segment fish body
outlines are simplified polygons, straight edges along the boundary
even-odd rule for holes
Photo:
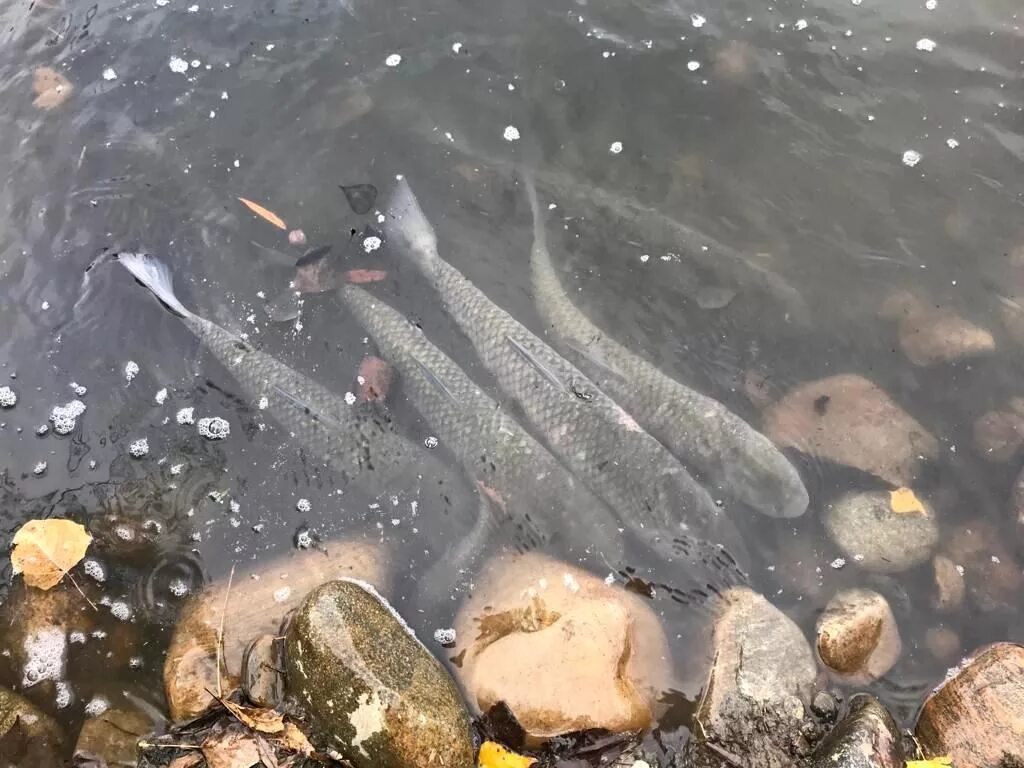
[[[577,368],[497,305],[458,271],[439,256],[435,234],[406,180],[401,178],[392,201],[389,234],[408,254],[439,292],[447,310],[473,344],[479,358],[507,394],[513,398],[535,430],[542,434],[551,452],[613,508],[624,523],[636,529],[666,533],[682,531],[727,545],[742,546],[739,534],[705,490],[667,450]]]
[[[174,294],[171,274],[165,264],[149,254],[120,254],[117,260],[174,313],[233,376],[251,402],[266,400],[266,406],[278,422],[318,459],[327,463],[347,481],[369,471],[378,471],[386,475],[415,460],[415,447],[395,431],[390,419],[372,403],[351,407],[339,396],[269,355],[254,348],[246,341],[187,309]]]
[[[532,286],[539,313],[586,373],[608,394],[679,459],[728,495],[771,517],[793,518],[805,513],[809,495],[795,467],[770,440],[716,400],[682,385],[596,327],[570,300],[561,286],[547,247],[545,228],[533,180],[527,175],[525,183],[533,218],[534,238],[531,253]]]

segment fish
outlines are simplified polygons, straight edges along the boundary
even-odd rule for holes
[[[622,566],[626,550],[617,515],[556,458],[419,328],[393,307],[363,289],[349,283],[338,290],[343,304],[373,340],[384,359],[394,366],[401,379],[404,393],[438,436],[461,462],[491,506],[491,524],[468,535],[463,545],[482,551],[500,524],[530,531],[546,549],[556,542],[576,561],[590,560],[596,565],[609,565],[625,579],[636,571]],[[746,575],[721,547],[680,535],[677,541],[667,542],[674,560],[687,566],[684,573],[651,567],[649,571],[659,576],[657,585],[680,599],[685,595],[695,605],[700,595],[745,581]],[[443,584],[451,582],[450,575],[427,574]],[[464,561],[479,560],[479,554],[463,556]],[[650,560],[642,555],[636,559],[642,563]],[[427,591],[434,592],[438,587],[428,584]]]
[[[519,406],[530,425],[543,437],[550,451],[614,510],[624,523],[636,531],[659,532],[667,536],[683,531],[743,552],[743,541],[731,520],[679,461],[581,371],[495,303],[461,273],[439,255],[436,235],[406,179],[401,177],[388,206],[389,238],[408,256],[438,292],[447,311],[469,339],[484,367],[493,375],[504,392]]]
[[[265,399],[270,413],[311,454],[331,466],[344,484],[368,473],[379,473],[381,479],[388,481],[403,468],[417,463],[417,447],[398,432],[391,420],[382,409],[371,403],[352,407],[341,397],[299,372],[254,347],[242,338],[199,316],[184,306],[174,293],[172,275],[166,264],[151,255],[143,253],[120,253],[116,261],[127,270],[185,325],[234,377],[251,402]]]
[[[576,362],[599,386],[681,461],[725,494],[772,518],[791,518],[801,516],[808,507],[809,495],[796,468],[772,442],[720,402],[680,383],[599,329],[569,298],[563,288],[547,247],[545,225],[532,175],[522,176],[533,219],[533,241],[530,260],[532,291],[540,316]]]

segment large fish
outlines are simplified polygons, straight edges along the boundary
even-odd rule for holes
[[[538,309],[550,330],[574,353],[573,359],[609,395],[676,456],[726,494],[769,516],[789,518],[803,515],[809,502],[808,493],[796,469],[771,441],[718,401],[682,385],[596,327],[571,301],[562,288],[547,247],[545,227],[532,177],[527,174],[524,180],[533,218],[534,239],[531,254],[532,286]]]
[[[353,285],[343,285],[339,292],[345,304],[401,376],[403,391],[435,432],[463,463],[496,514],[491,530],[503,523],[517,528],[526,527],[543,537],[542,545],[556,539],[572,558],[616,568],[622,576],[633,575],[621,567],[624,543],[616,515],[587,489],[542,445],[466,374],[458,365],[394,308]],[[746,579],[732,557],[722,547],[679,533],[675,540],[667,539],[656,550],[660,559],[669,550],[669,558],[683,568],[666,570],[661,563],[650,563],[650,552],[638,554],[639,573],[655,577],[650,579],[678,599],[685,593],[693,602]],[[477,525],[478,530],[466,538],[463,546],[482,554],[490,532]],[[640,545],[650,545],[651,537],[641,537]],[[469,563],[477,558],[467,553],[462,559]]]
[[[683,530],[742,552],[742,541],[730,520],[676,458],[578,369],[491,300],[438,254],[436,235],[406,180],[401,178],[391,201],[389,236],[402,247],[439,292],[447,310],[472,343],[480,359],[545,440],[553,453],[613,508],[625,523],[637,529],[671,534]]]

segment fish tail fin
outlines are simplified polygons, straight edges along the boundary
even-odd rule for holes
[[[438,257],[436,233],[424,213],[406,178],[402,177],[398,181],[389,203],[388,214],[392,222],[388,233],[414,256],[424,262],[429,262]]]
[[[523,181],[533,220],[534,250],[539,247],[546,248],[546,234],[545,225],[543,220],[535,183],[533,177],[532,172],[525,170],[522,175]]]
[[[160,260],[146,253],[120,253],[116,260],[123,266],[163,304],[171,311],[183,319],[195,319],[197,316],[183,305],[174,294],[173,285],[173,278],[169,268]]]

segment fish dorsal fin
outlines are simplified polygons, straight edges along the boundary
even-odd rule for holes
[[[541,361],[522,344],[511,336],[506,336],[507,342],[532,366],[550,383],[555,387],[563,391],[569,391],[565,383],[548,367]]]
[[[412,359],[429,383],[443,395],[453,404],[458,404],[458,401],[454,394],[442,380],[424,363],[417,356],[411,355]]]

